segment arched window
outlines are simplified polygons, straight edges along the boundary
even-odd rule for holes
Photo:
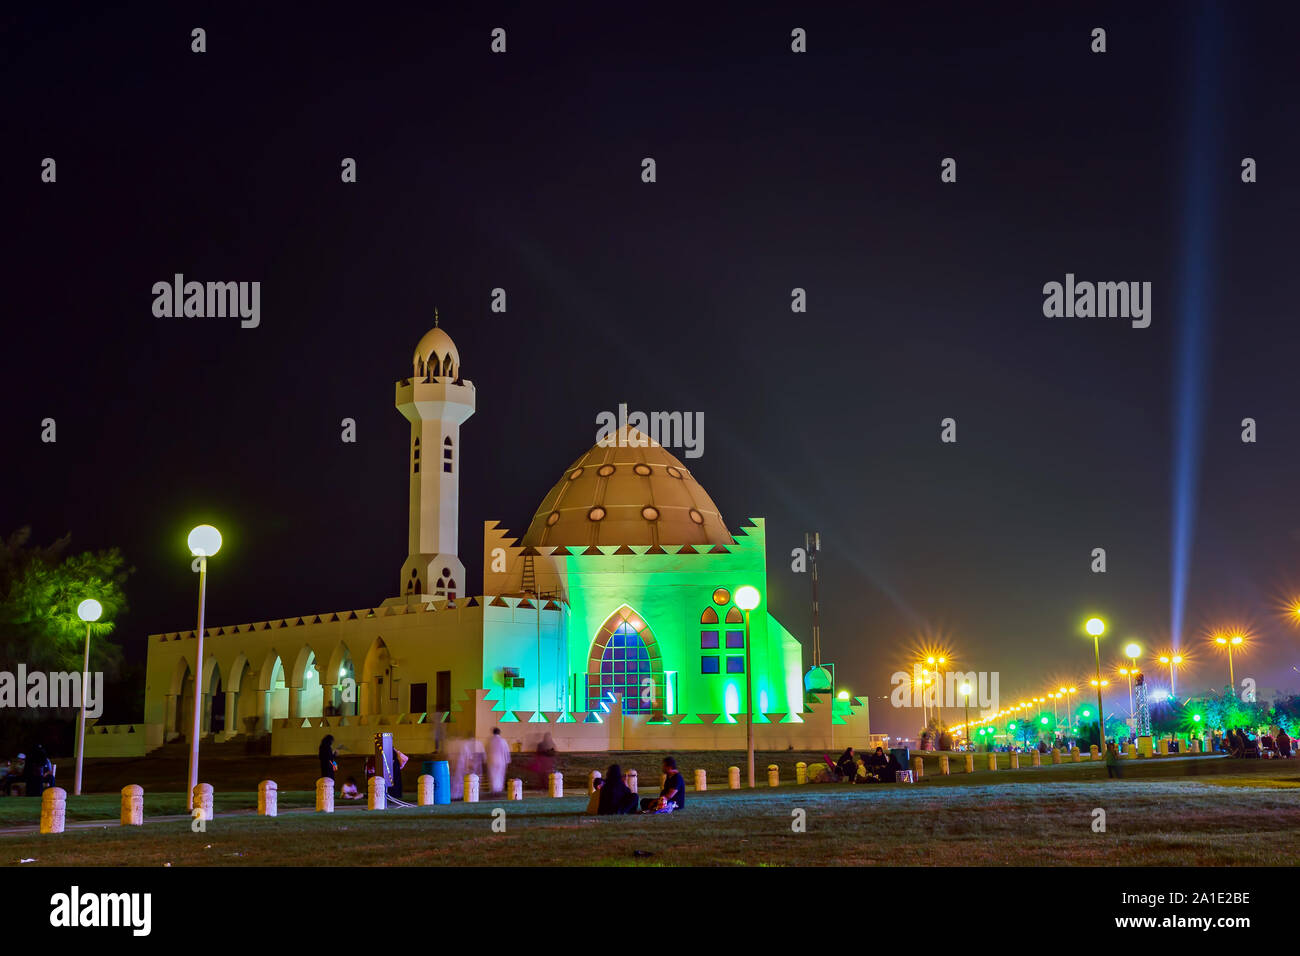
[[[452,359],[450,353],[445,358],[443,364],[443,375],[450,377],[453,373]]]
[[[587,708],[596,710],[614,693],[621,697],[623,713],[655,714],[663,709],[664,675],[660,653],[654,636],[644,621],[625,604],[605,622],[593,643],[589,654],[587,676]]]
[[[443,456],[443,472],[448,474],[453,473],[454,449],[452,440],[449,436],[444,439]]]
[[[706,675],[744,673],[745,633],[743,629],[744,615],[740,608],[733,605],[727,608],[721,624],[717,610],[711,605],[701,614],[700,649],[700,673]],[[733,598],[729,589],[719,587],[713,593],[713,604],[726,607]]]

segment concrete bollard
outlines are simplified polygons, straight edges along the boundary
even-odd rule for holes
[[[321,777],[316,780],[316,803],[315,808],[317,812],[334,813],[334,780],[327,777]]]
[[[1009,754],[1010,760],[1010,769],[1019,769],[1019,754],[1013,751]]]
[[[129,785],[121,790],[121,825],[134,825],[138,826],[143,824],[143,788],[139,785]]]
[[[213,821],[213,798],[214,794],[212,784],[200,783],[193,790],[193,808],[202,810],[202,819],[206,821]]]
[[[695,789],[698,793],[707,791],[707,775],[705,769],[696,769],[694,773],[695,783]]]
[[[1189,746],[1189,752],[1193,754],[1201,754],[1201,741],[1198,739],[1191,739]]]
[[[1138,754],[1136,744],[1132,743],[1128,744],[1125,756],[1130,759],[1136,759]]]
[[[57,787],[51,787],[43,792],[41,800],[40,832],[44,834],[53,833],[63,833],[65,826],[66,804],[66,791]]]
[[[1037,768],[1042,766],[1041,754],[1038,750],[1032,750],[1032,766]]]
[[[1098,745],[1090,745],[1090,760],[1095,760],[1100,759],[1100,755]]]
[[[1054,747],[1051,751],[1052,764],[1057,765],[1062,764],[1062,757],[1060,749]]]
[[[965,756],[965,772],[970,773],[974,773],[974,755],[968,752]]]
[[[1071,748],[1072,761],[1076,763],[1081,762],[1082,756],[1079,748],[1076,746]]]
[[[807,766],[806,762],[801,761],[796,763],[796,784],[807,784]]]
[[[988,753],[988,768],[990,771],[994,771],[998,770],[996,753]]]
[[[479,785],[480,783],[478,774],[471,773],[464,776],[464,802],[468,803],[475,802],[479,802]]]
[[[638,794],[638,772],[634,769],[626,772],[625,777],[625,782],[630,792],[634,794]]]
[[[770,787],[775,787],[779,786],[779,769],[777,765],[773,764],[768,764],[768,782]]]
[[[945,753],[939,756],[939,771],[940,775],[950,775],[949,757]]]
[[[740,789],[740,771],[738,766],[731,766],[728,770],[728,776],[729,788],[733,790]]]
[[[258,815],[273,817],[278,816],[278,788],[275,781],[265,780],[258,784]]]
[[[919,756],[912,758],[912,768],[914,781],[918,781],[923,777],[924,767],[924,760]]]
[[[386,790],[386,781],[384,777],[376,775],[369,778],[367,786],[368,794],[367,805],[369,810],[386,810],[387,795]]]
[[[564,793],[564,781],[562,772],[552,772],[549,776],[549,793],[551,797],[556,798],[563,797]]]
[[[510,800],[523,800],[523,781],[519,778],[512,778],[508,783],[507,790]]]
[[[417,804],[420,806],[426,806],[433,805],[435,800],[435,781],[433,775],[429,774],[421,774],[417,780]]]
[[[596,791],[596,782],[602,780],[602,773],[598,770],[594,770],[589,773],[587,784],[586,793],[589,797]]]

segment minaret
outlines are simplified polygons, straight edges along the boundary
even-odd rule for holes
[[[458,556],[458,496],[461,459],[460,427],[475,411],[476,392],[473,383],[462,379],[458,352],[449,335],[439,328],[436,309],[434,326],[419,342],[414,353],[412,378],[397,382],[395,406],[412,425],[408,455],[409,499],[408,555],[401,572],[399,600],[428,600],[461,597],[467,593],[464,567]]]

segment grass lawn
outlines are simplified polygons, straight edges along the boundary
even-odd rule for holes
[[[314,793],[306,789],[280,789],[280,818],[255,817],[255,790],[216,789],[217,812],[240,811],[239,815],[216,817],[202,834],[191,832],[189,820],[147,822],[144,827],[70,828],[64,835],[0,834],[0,862],[11,866],[28,857],[40,865],[677,865],[1155,865],[1159,866],[1292,865],[1300,864],[1300,762],[1160,758],[1125,763],[1126,779],[1108,782],[1099,763],[940,776],[929,773],[918,785],[868,786],[812,785],[689,794],[687,810],[674,815],[597,818],[583,816],[585,796],[552,799],[530,791],[523,802],[499,801],[371,812],[340,801],[333,816],[293,810],[313,805]],[[68,799],[68,820],[116,820],[119,796],[112,792]],[[34,823],[37,800],[0,798],[0,827]],[[146,818],[184,811],[181,793],[151,791],[146,781]],[[683,771],[716,763],[719,774],[744,754],[690,755],[682,760]],[[635,754],[619,754],[621,764],[638,767],[646,794],[658,785],[657,769]],[[611,760],[607,754],[565,756],[571,784],[580,787],[579,767]],[[1093,833],[1094,807],[1106,810],[1106,833]],[[497,806],[505,809],[505,832],[494,832],[492,813]],[[806,813],[806,833],[792,830],[795,809]],[[793,770],[792,755],[780,755],[779,762]]]

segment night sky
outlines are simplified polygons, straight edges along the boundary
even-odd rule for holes
[[[69,7],[3,12],[4,339],[0,349],[0,534],[29,523],[42,544],[70,531],[76,549],[120,546],[137,569],[117,639],[140,661],[146,633],[193,627],[195,589],[183,538],[202,520],[226,535],[210,576],[208,622],[215,625],[377,604],[394,593],[406,550],[408,426],[393,407],[393,388],[437,308],[478,391],[478,411],[462,430],[461,555],[480,593],[482,521],[497,519],[520,534],[550,485],[595,439],[597,413],[618,408],[704,412],[705,456],[686,460],[734,530],[750,515],[768,518],[770,607],[811,652],[810,580],[788,566],[807,529],[823,532],[822,642],[845,687],[880,698],[924,638],[942,635],[963,667],[1000,672],[1004,701],[1087,675],[1093,652],[1079,625],[1090,612],[1108,618],[1107,665],[1130,636],[1151,647],[1169,642],[1177,488],[1186,496],[1189,570],[1183,644],[1199,656],[1179,690],[1226,683],[1226,664],[1204,647],[1208,627],[1248,623],[1254,644],[1236,667],[1264,687],[1300,687],[1296,636],[1281,607],[1300,587],[1296,224],[1300,217],[1295,5],[1083,4],[626,5],[315,6],[298,14],[226,4],[85,12]],[[179,272],[199,281],[262,281],[261,327],[241,330],[237,319],[155,318],[151,286]],[[1043,317],[1043,285],[1069,273],[1082,280],[1152,282],[1152,321]],[[916,721],[873,700],[872,730],[914,734]],[[508,53],[490,53],[490,30],[506,28]],[[790,52],[792,28],[807,29],[809,53]],[[342,158],[357,159],[358,183],[340,183]],[[508,313],[489,311],[492,288],[507,289]],[[808,313],[791,314],[792,288],[807,289]],[[1242,157],[1258,160],[1258,183],[1241,182]],[[958,182],[940,183],[942,158],[957,159]],[[944,417],[957,419],[957,444],[939,442]],[[340,442],[342,418],[357,420],[359,442]],[[193,27],[206,28],[208,53],[190,52]],[[39,180],[45,156],[57,159],[57,184]],[[57,444],[40,442],[43,418],[57,420]],[[1095,547],[1107,549],[1107,574],[1089,571]],[[1107,53],[1089,52],[1096,26],[1107,29]],[[1240,441],[1246,416],[1258,420],[1258,442]],[[657,160],[657,183],[640,181],[645,156]]]

